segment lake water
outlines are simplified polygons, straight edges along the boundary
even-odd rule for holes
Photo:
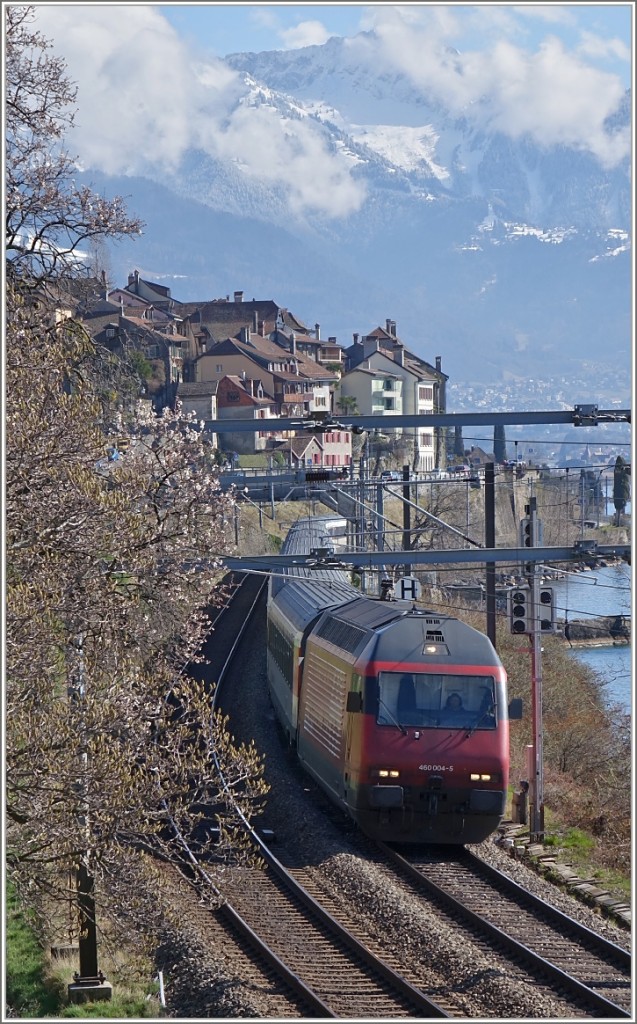
[[[560,580],[550,582],[553,589],[558,618],[568,616],[569,620],[600,616],[621,615],[631,616],[632,604],[632,568],[626,562],[581,573],[571,574]],[[632,651],[630,645],[609,645],[600,647],[574,648],[571,655],[594,669],[604,684],[604,691],[610,703],[618,703],[630,713],[632,701]]]
[[[605,498],[606,510],[606,514],[610,517],[614,517],[616,513],[615,507],[612,498]],[[632,502],[628,501],[625,509],[624,516],[630,516],[632,511],[631,507],[631,503]]]

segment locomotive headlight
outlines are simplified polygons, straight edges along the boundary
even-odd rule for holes
[[[423,648],[423,654],[432,656],[449,655],[449,649],[445,643],[434,643],[430,642],[425,644]]]
[[[370,773],[372,777],[383,778],[383,779],[387,778],[396,779],[400,777],[400,771],[395,769],[381,768],[377,769],[372,769]]]
[[[471,781],[480,781],[487,782],[492,781],[492,774],[485,774],[471,773],[470,778]]]

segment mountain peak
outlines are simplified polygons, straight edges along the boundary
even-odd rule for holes
[[[625,368],[630,365],[630,232],[632,196],[629,159],[606,165],[583,145],[541,144],[532,130],[514,135],[499,126],[489,96],[458,112],[379,56],[378,37],[370,33],[295,50],[229,55],[225,64],[240,76],[234,86],[236,106],[220,129],[215,153],[191,146],[178,169],[168,176],[160,166],[149,172],[167,192],[158,208],[163,224],[173,203],[172,230],[153,235],[153,276],[160,272],[184,275],[183,299],[199,300],[234,287],[228,277],[244,280],[251,294],[272,294],[308,322],[332,320],[331,333],[344,342],[389,315],[399,318],[408,347],[431,361],[431,351],[445,353],[445,372],[489,378],[514,356],[516,370],[538,377],[547,366],[567,371],[601,354]],[[609,138],[630,130],[631,108],[625,97],[606,124]],[[459,55],[451,50],[444,56],[450,67]]]

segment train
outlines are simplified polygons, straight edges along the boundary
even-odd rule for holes
[[[508,701],[506,672],[489,638],[456,617],[420,607],[415,601],[395,600],[386,586],[381,597],[364,596],[351,580],[351,571],[338,558],[337,547],[346,535],[346,521],[333,515],[301,518],[289,529],[281,553],[314,557],[269,578],[267,606],[267,674],[269,694],[284,735],[302,765],[335,804],[371,838],[390,843],[461,845],[481,842],[495,831],[504,816],[509,772],[509,720],[522,717],[521,700]]]

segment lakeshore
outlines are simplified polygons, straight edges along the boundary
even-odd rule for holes
[[[627,714],[631,714],[633,673],[631,637],[632,587],[632,568],[626,561],[603,565],[551,581],[560,620],[568,619],[570,627],[579,624],[577,628],[569,628],[571,656],[592,669],[599,679],[608,704],[619,705]],[[611,636],[608,622],[616,623],[625,627],[622,635]]]

